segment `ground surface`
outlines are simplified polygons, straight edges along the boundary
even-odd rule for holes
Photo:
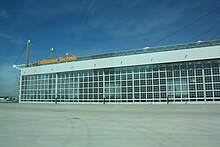
[[[220,105],[134,105],[65,105],[43,104],[26,104],[0,103],[0,146],[3,147],[164,147],[219,147],[220,143]]]

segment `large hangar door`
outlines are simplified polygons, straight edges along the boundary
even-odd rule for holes
[[[115,69],[104,69],[104,83],[103,90],[104,88],[103,98],[105,102],[105,103],[112,102],[118,102],[117,99],[118,99],[118,95],[120,95],[120,83],[118,82],[116,82],[116,78]]]

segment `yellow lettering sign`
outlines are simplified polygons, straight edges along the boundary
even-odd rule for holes
[[[59,57],[59,61],[58,59],[42,60],[38,61],[38,65],[49,64],[55,63],[62,62],[72,61],[77,59],[75,55],[71,55],[73,56],[67,56],[63,58],[64,57]],[[33,65],[35,65],[34,63]]]

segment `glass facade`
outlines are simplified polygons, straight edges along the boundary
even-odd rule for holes
[[[57,73],[22,76],[21,82],[20,97],[20,102],[50,102],[89,103],[103,103],[104,100],[107,103],[152,103],[156,102],[161,103],[185,102],[220,101],[220,60],[213,60],[211,61],[202,61],[179,63],[162,64],[139,66],[115,68],[101,69],[81,71],[76,71]]]

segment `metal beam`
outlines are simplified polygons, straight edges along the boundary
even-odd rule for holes
[[[26,67],[28,67],[29,59],[29,52],[30,44],[30,40],[27,40],[26,51]]]

